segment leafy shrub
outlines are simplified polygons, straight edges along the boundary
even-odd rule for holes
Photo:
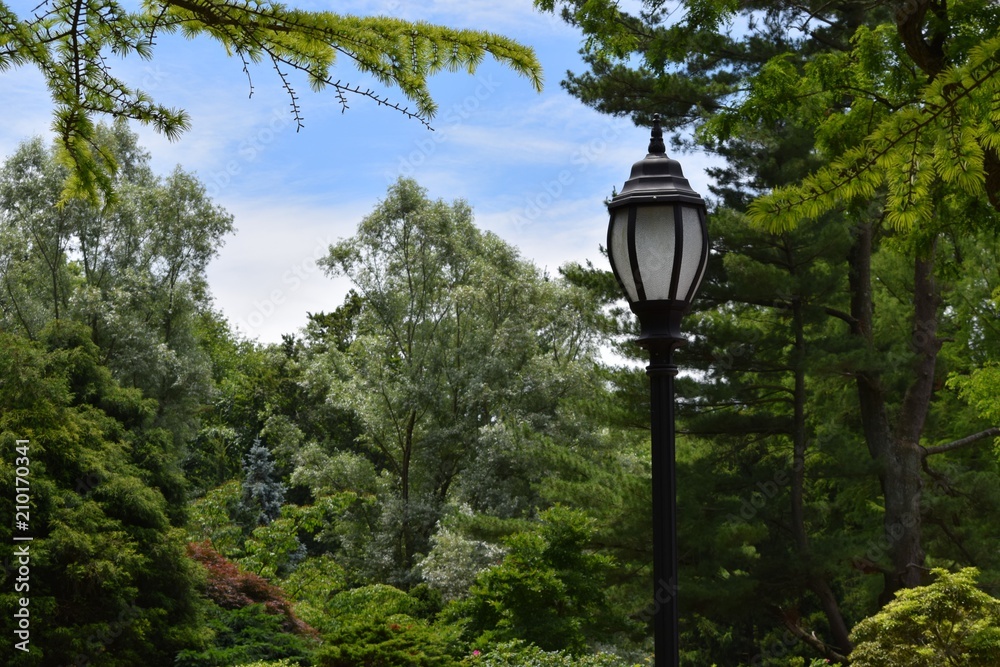
[[[188,544],[189,555],[204,566],[207,572],[207,580],[206,593],[210,599],[224,609],[238,609],[254,604],[262,604],[268,613],[281,617],[285,630],[306,634],[314,632],[310,627],[297,618],[293,611],[291,603],[285,598],[283,591],[260,576],[243,570],[237,565],[213,549],[208,542]]]
[[[612,654],[602,653],[575,656],[564,651],[545,651],[534,645],[517,640],[495,646],[482,653],[476,651],[462,662],[463,666],[472,667],[632,667],[631,664]]]
[[[454,653],[453,643],[448,640],[455,638],[454,634],[450,637],[438,627],[405,615],[398,615],[382,619],[358,620],[334,635],[327,637],[328,644],[318,655],[318,664],[322,667],[456,667],[460,664]]]
[[[605,579],[612,565],[611,559],[587,549],[593,531],[592,522],[581,512],[557,506],[542,513],[536,530],[516,533],[506,540],[507,553],[501,563],[480,573],[468,599],[453,603],[446,613],[448,617],[465,622],[467,640],[483,644],[523,640],[547,650],[583,653],[589,641],[608,634],[607,629],[615,623],[606,594]]]
[[[387,585],[372,585],[342,592],[332,598],[326,608],[327,614],[324,637],[325,646],[318,655],[317,662],[323,667],[450,667],[459,665],[458,630],[446,625],[429,621],[436,605],[433,596],[424,591],[417,595],[411,595]]]
[[[960,665],[964,667],[991,667],[1000,664],[1000,601],[975,587],[978,569],[967,568],[953,574],[943,569],[932,570],[937,580],[930,585],[898,591],[895,598],[878,613],[860,622],[851,633],[855,648],[850,657],[852,667],[937,667],[941,665]]]
[[[206,611],[207,626],[212,635],[209,645],[201,650],[187,650],[179,652],[174,663],[175,667],[224,667],[257,661],[279,661],[277,665],[312,665],[313,641],[308,637],[287,632],[280,617],[267,612],[263,605],[255,604],[237,609],[225,609],[212,603]]]

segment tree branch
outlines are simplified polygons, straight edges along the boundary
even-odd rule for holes
[[[829,660],[847,663],[847,656],[841,654],[832,647],[821,640],[813,633],[808,632],[786,615],[783,615],[783,622],[787,629],[796,637],[811,647]]]
[[[947,444],[924,448],[924,457],[928,456],[954,450],[979,441],[992,436],[1000,436],[1000,427],[993,427],[981,432],[954,441]]]
[[[824,312],[828,315],[842,320],[851,327],[852,331],[860,325],[858,319],[846,312],[830,307],[824,307]]]

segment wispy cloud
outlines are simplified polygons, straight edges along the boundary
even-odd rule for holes
[[[378,15],[397,16],[405,19],[432,22],[457,27],[479,29],[502,33],[513,33],[529,37],[542,33],[572,30],[555,17],[538,12],[534,9],[532,0],[505,0],[501,3],[494,0],[430,0],[418,3],[401,0],[350,0],[329,8],[336,12],[366,15]],[[313,2],[317,8],[331,3]]]
[[[290,202],[276,195],[230,202],[228,207],[237,219],[238,232],[228,239],[219,256],[209,267],[209,279],[217,304],[221,306],[232,324],[249,337],[269,341],[279,341],[281,334],[293,334],[306,324],[308,312],[328,312],[340,305],[350,286],[344,280],[336,281],[326,276],[315,262],[326,255],[330,245],[353,234],[357,224],[367,212],[370,203],[349,202],[333,206],[318,199]]]

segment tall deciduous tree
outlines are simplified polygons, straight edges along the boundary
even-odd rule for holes
[[[187,113],[155,102],[148,93],[115,76],[107,56],[151,58],[161,35],[179,32],[189,38],[209,38],[219,43],[229,55],[239,57],[249,78],[251,65],[264,61],[271,65],[289,96],[295,120],[301,125],[301,111],[294,85],[295,75],[301,75],[313,89],[331,88],[345,109],[350,95],[365,96],[414,118],[428,119],[436,109],[427,87],[427,78],[438,71],[465,69],[473,73],[487,54],[528,78],[537,89],[541,87],[541,71],[532,49],[487,31],[453,29],[385,16],[363,17],[292,8],[278,2],[247,0],[150,0],[131,7],[112,0],[46,0],[24,13],[0,3],[0,69],[28,65],[37,67],[46,82],[56,108],[54,126],[59,142],[58,158],[69,170],[61,201],[75,195],[114,197],[115,155],[95,129],[95,119],[102,114],[148,123],[173,140],[188,126]],[[348,60],[360,72],[387,86],[395,86],[416,105],[413,112],[375,91],[349,82],[333,73],[338,56]]]
[[[585,318],[572,318],[575,289],[544,277],[498,237],[475,228],[470,207],[463,202],[430,201],[415,181],[400,179],[374,211],[359,224],[357,235],[334,245],[322,263],[330,274],[350,277],[361,300],[347,352],[331,348],[321,360],[335,371],[331,399],[354,409],[362,425],[362,441],[375,468],[391,473],[396,500],[387,498],[383,509],[393,511],[392,561],[406,573],[414,564],[414,555],[427,552],[429,537],[446,501],[465,501],[480,511],[520,511],[515,508],[500,508],[511,499],[490,490],[509,487],[528,494],[527,481],[539,472],[517,467],[525,464],[517,449],[526,446],[520,432],[543,427],[555,416],[560,397],[574,390],[576,379],[593,351],[593,338]],[[467,474],[476,476],[473,484],[462,481]]]
[[[60,191],[68,170],[59,164],[56,149],[46,149],[39,139],[24,143],[0,168],[0,320],[5,328],[35,339],[50,320],[71,319],[86,324],[105,361],[122,382],[139,388],[158,401],[158,418],[174,432],[177,445],[193,435],[197,426],[194,417],[212,382],[208,360],[199,343],[200,318],[212,308],[204,271],[233,227],[232,217],[210,201],[198,179],[178,168],[165,178],[154,175],[149,167],[149,156],[137,143],[137,137],[122,123],[95,129],[95,134],[122,168],[114,181],[121,201],[113,210],[77,200],[58,207]]]

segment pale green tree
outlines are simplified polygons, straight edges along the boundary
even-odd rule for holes
[[[560,281],[548,279],[497,236],[476,229],[468,204],[431,201],[415,182],[401,178],[359,227],[355,236],[335,244],[321,263],[330,274],[349,277],[362,301],[347,351],[332,349],[316,359],[330,377],[332,401],[350,407],[362,424],[361,444],[381,476],[367,491],[380,495],[381,519],[368,536],[392,566],[409,572],[417,553],[427,553],[428,541],[447,502],[470,502],[480,511],[495,511],[489,499],[477,495],[478,488],[513,484],[524,494],[539,471],[530,467],[526,438],[519,438],[520,448],[491,446],[500,427],[520,433],[543,429],[555,418],[560,398],[584,385],[579,379],[591,363],[595,342],[586,317],[568,318],[577,291]],[[334,477],[297,471],[298,478],[340,487],[358,460],[339,457],[340,463],[352,463]],[[461,478],[472,470],[480,483],[464,485]],[[388,481],[393,494],[383,495]],[[313,461],[328,460],[311,453]]]
[[[193,435],[197,426],[194,416],[210,390],[212,377],[207,356],[199,346],[198,321],[212,308],[204,271],[233,227],[232,216],[210,201],[197,178],[179,168],[164,178],[152,174],[148,155],[122,121],[112,127],[100,126],[93,131],[122,167],[113,181],[119,196],[117,207],[100,207],[80,199],[58,206],[68,170],[59,163],[57,148],[46,148],[39,138],[26,142],[0,167],[0,321],[4,328],[34,339],[50,320],[71,319],[87,325],[106,362],[118,379],[158,400],[158,422],[170,428],[178,445]]]

